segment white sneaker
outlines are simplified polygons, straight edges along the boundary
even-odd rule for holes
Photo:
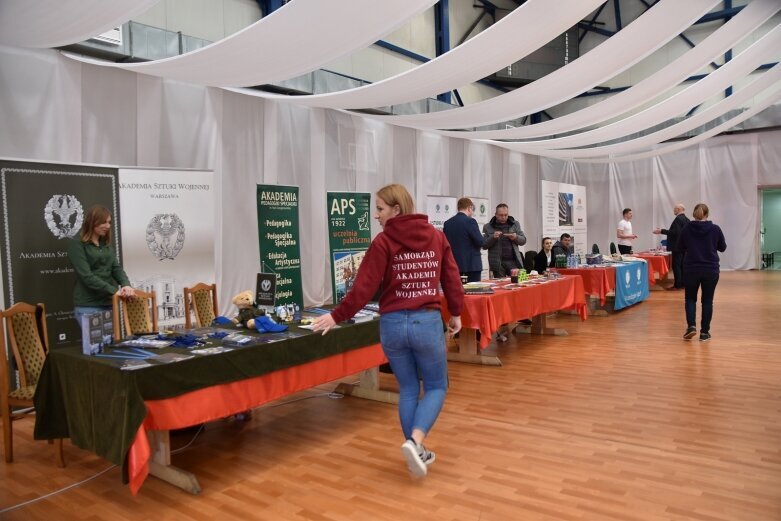
[[[418,477],[425,477],[427,473],[427,466],[420,453],[417,444],[412,440],[408,439],[402,444],[401,449],[402,455],[405,459],[409,470],[412,474]]]

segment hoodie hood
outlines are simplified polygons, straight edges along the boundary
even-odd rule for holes
[[[701,221],[691,220],[687,225],[690,229],[691,234],[696,237],[704,237],[709,235],[713,229],[715,225],[712,221]]]
[[[427,251],[437,235],[431,232],[435,229],[428,221],[428,217],[423,214],[409,214],[395,217],[387,221],[383,231],[393,242],[410,251]]]

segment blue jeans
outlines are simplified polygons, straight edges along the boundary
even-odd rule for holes
[[[447,359],[442,318],[439,310],[423,310],[409,311],[405,310],[383,314],[380,319],[380,332],[382,347],[399,384],[399,414],[401,425],[405,438],[410,438],[414,429],[419,429],[427,434],[432,427],[443,405],[448,386],[447,369]],[[420,388],[419,374],[423,381],[424,395],[419,400]]]
[[[698,289],[701,289],[701,304],[702,310],[701,325],[700,332],[709,332],[713,311],[713,300],[715,289],[719,279],[719,273],[710,273],[684,272],[685,298],[685,307],[687,327],[696,327],[696,305]]]
[[[87,306],[74,306],[74,318],[81,328],[81,318],[82,316],[104,311],[108,310],[112,310],[112,306],[97,306],[93,307]]]

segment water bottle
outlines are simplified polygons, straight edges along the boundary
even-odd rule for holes
[[[579,267],[580,263],[580,256],[576,254],[574,256],[574,267],[577,268]]]

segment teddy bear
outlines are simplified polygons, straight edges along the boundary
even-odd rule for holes
[[[265,311],[255,307],[254,294],[251,290],[245,290],[233,297],[232,303],[237,306],[239,312],[237,316],[230,320],[236,325],[253,329],[255,328],[255,319],[256,317],[265,315]]]

